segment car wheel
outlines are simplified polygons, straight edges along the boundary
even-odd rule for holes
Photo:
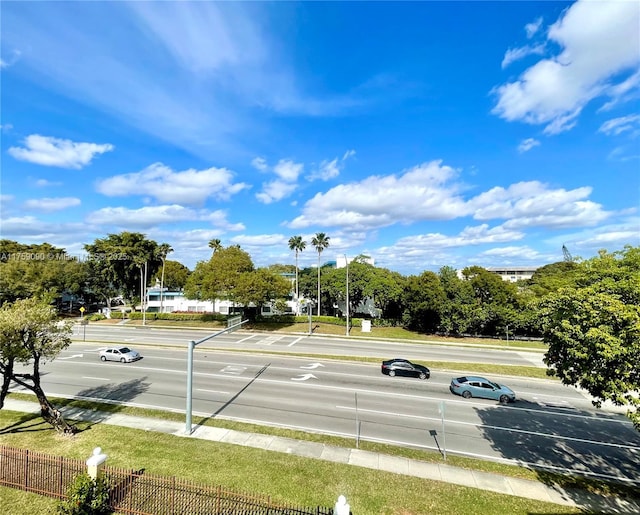
[[[389,372],[389,376],[394,377],[396,375],[395,371],[391,370]]]
[[[506,395],[501,395],[499,401],[503,404],[507,404],[509,401],[509,397]]]
[[[468,399],[472,397],[472,395],[470,391],[466,390],[462,393],[462,396],[466,399]]]
[[[420,372],[419,378],[423,380],[427,379],[427,377],[425,373],[423,371],[421,374]]]
[[[126,361],[126,359],[125,358],[121,358],[120,361],[121,363],[125,363]]]
[[[100,359],[104,362],[106,362],[106,356],[101,356]]]

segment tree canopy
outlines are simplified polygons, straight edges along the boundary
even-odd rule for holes
[[[40,378],[40,366],[47,361],[51,361],[64,349],[70,345],[71,323],[59,322],[55,309],[50,306],[50,299],[33,297],[28,299],[20,299],[11,304],[6,302],[0,309],[0,371],[4,377],[0,393],[0,409],[2,408],[11,382],[12,381],[34,392],[40,404],[42,417],[58,431],[66,433],[74,433],[77,429],[66,422],[58,410],[51,404],[42,388]],[[18,373],[15,368],[17,364],[31,366],[31,373]]]
[[[594,398],[594,404],[598,406],[605,401],[628,408],[628,415],[640,430],[640,249],[627,247],[622,251],[611,253],[603,251],[595,258],[577,264],[574,283],[544,297],[540,304],[544,340],[550,347],[544,359],[551,371],[565,383],[585,388]]]

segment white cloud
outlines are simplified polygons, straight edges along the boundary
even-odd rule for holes
[[[80,169],[89,164],[96,154],[101,154],[113,150],[113,145],[109,144],[79,143],[68,140],[34,134],[26,137],[24,141],[26,148],[16,147],[10,147],[7,152],[17,159],[47,166],[53,166],[67,168]]]
[[[630,115],[611,119],[603,123],[599,129],[599,132],[602,132],[608,135],[618,135],[626,131],[638,130],[640,127],[640,115]]]
[[[192,169],[177,172],[162,163],[155,163],[140,172],[115,176],[101,181],[97,185],[96,190],[103,194],[109,196],[149,195],[161,202],[173,202],[191,205],[203,204],[207,198],[212,197],[221,200],[227,200],[233,195],[248,187],[245,183],[233,183],[233,173],[225,168],[211,168],[199,171]]]
[[[279,180],[275,180],[263,184],[263,190],[255,195],[256,197],[261,203],[268,204],[279,201],[291,195],[298,187],[296,183],[290,183]]]
[[[457,195],[459,186],[447,183],[457,174],[451,167],[441,165],[439,160],[414,167],[399,176],[394,175],[369,177],[359,182],[338,185],[325,193],[319,193],[305,204],[302,215],[287,224],[292,228],[301,228],[311,226],[321,219],[326,226],[350,226],[356,230],[386,226],[396,223],[406,223],[416,220],[443,220],[455,218],[464,208],[464,201]]]
[[[58,198],[48,198],[32,199],[26,200],[24,204],[25,208],[30,209],[48,212],[58,211],[63,210],[69,207],[79,206],[81,203],[80,199],[73,197],[60,197]]]
[[[11,124],[0,124],[0,130],[3,132],[8,132],[12,130],[13,129],[13,125]]]
[[[46,179],[37,179],[35,182],[35,186],[39,188],[61,186],[63,183],[59,181],[50,181]]]
[[[262,172],[266,172],[269,168],[265,159],[261,157],[256,157],[251,162],[252,166]]]
[[[300,163],[295,163],[290,160],[281,159],[278,163],[274,166],[273,171],[278,177],[284,181],[291,182],[297,181],[298,177],[301,173],[303,171],[304,165]]]
[[[347,150],[341,159],[337,157],[330,161],[328,159],[321,162],[318,168],[305,178],[310,181],[319,180],[326,181],[338,176],[345,165],[346,160],[355,155],[355,150]]]
[[[436,249],[462,247],[470,245],[477,245],[491,243],[507,242],[522,239],[525,235],[523,232],[505,228],[504,226],[499,226],[491,228],[486,224],[482,224],[478,226],[466,227],[458,234],[453,236],[449,236],[439,233],[432,233],[405,237],[396,241],[395,245],[400,248],[415,249]]]
[[[529,23],[525,25],[525,29],[527,37],[527,38],[531,38],[538,32],[541,27],[543,22],[543,18],[542,17],[538,17],[534,22]]]
[[[519,145],[518,146],[518,150],[521,154],[522,153],[526,152],[535,147],[540,145],[539,141],[533,138],[528,138],[522,141],[521,141]]]
[[[470,216],[477,220],[505,219],[504,229],[518,231],[525,227],[538,227],[557,228],[595,225],[612,215],[604,211],[601,205],[587,199],[592,190],[588,186],[571,190],[551,189],[545,184],[535,181],[515,183],[506,188],[498,186],[465,200],[462,194],[467,188],[455,180],[458,172],[436,161],[412,168],[401,175],[373,176],[356,183],[344,184],[335,187],[324,193],[319,193],[305,204],[302,215],[284,224],[293,229],[309,227],[321,220],[325,226],[349,228],[355,230],[369,230],[397,224],[404,224],[432,220],[450,220]]]
[[[512,63],[530,55],[543,55],[545,50],[545,44],[539,44],[532,46],[528,45],[526,46],[512,49],[508,49],[500,66],[504,69]]]
[[[8,68],[9,67],[13,65],[20,59],[21,53],[19,50],[15,49],[11,52],[11,55],[8,59],[4,59],[0,58],[0,69]]]
[[[238,244],[244,247],[262,247],[277,246],[286,247],[288,244],[288,238],[281,234],[263,234],[261,235],[240,235],[232,237],[231,240],[233,244]]]
[[[487,256],[494,258],[497,257],[504,259],[510,260],[514,258],[521,260],[535,261],[539,262],[541,256],[539,252],[525,245],[523,246],[510,246],[493,248],[479,253],[478,256],[482,257]]]
[[[569,7],[558,21],[549,28],[548,40],[561,48],[561,52],[555,57],[542,60],[529,68],[515,81],[494,88],[493,92],[499,98],[492,112],[508,121],[521,121],[531,124],[546,124],[545,133],[554,134],[571,129],[577,122],[577,118],[585,105],[597,97],[605,95],[618,100],[621,93],[615,89],[636,73],[640,62],[640,4],[631,1],[613,2],[579,1]]]

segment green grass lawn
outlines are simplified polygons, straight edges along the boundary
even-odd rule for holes
[[[582,513],[577,509],[438,482],[263,450],[100,424],[90,426],[79,422],[79,427],[86,429],[73,437],[59,436],[37,416],[3,410],[0,414],[0,444],[86,460],[98,445],[109,456],[108,465],[127,468],[144,468],[148,474],[164,475],[271,496],[274,500],[293,504],[332,506],[339,494],[345,495],[355,515],[410,514],[532,514]],[[0,504],[3,514],[25,515],[51,513],[55,503],[36,495],[0,487]]]

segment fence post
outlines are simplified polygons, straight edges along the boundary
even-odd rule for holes
[[[344,495],[340,495],[334,507],[333,515],[350,515],[350,505],[348,504]]]
[[[93,451],[92,456],[86,460],[87,470],[88,475],[95,481],[99,478],[102,473],[103,466],[107,458],[107,455],[102,453],[102,449],[100,447],[96,447]]]

